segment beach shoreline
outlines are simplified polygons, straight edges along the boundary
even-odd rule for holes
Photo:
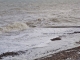
[[[57,53],[52,54],[48,56],[43,57],[35,59],[36,60],[79,60],[80,58],[80,46],[78,47],[77,47],[70,49],[61,51]]]

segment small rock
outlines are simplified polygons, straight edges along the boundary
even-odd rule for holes
[[[56,38],[51,39],[51,41],[60,40],[62,39],[60,37],[56,37]]]

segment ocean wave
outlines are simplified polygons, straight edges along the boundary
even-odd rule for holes
[[[9,24],[3,27],[0,27],[0,33],[6,32],[17,31],[24,30],[28,28],[29,28],[27,24],[22,22],[16,22]]]

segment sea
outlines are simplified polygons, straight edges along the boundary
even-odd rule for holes
[[[80,1],[78,0],[0,0],[0,30],[2,30],[3,26],[6,27],[7,25],[7,28],[9,24],[9,27],[11,23],[13,25],[18,23],[22,24],[23,24],[23,23],[28,25],[30,27],[39,27],[54,26],[79,26],[80,24]],[[16,21],[17,23],[15,23]]]
[[[50,27],[61,26],[80,26],[80,0],[0,0],[0,56],[4,54],[2,53],[6,54],[6,52],[10,52],[9,53],[13,52],[17,52],[21,55],[13,57],[11,56],[6,56],[8,57],[3,56],[4,58],[4,60],[33,60],[33,58],[39,58],[47,55],[52,53],[53,51],[56,52],[56,50],[60,51],[66,49],[72,48],[77,46],[79,46],[74,43],[79,40],[80,34],[77,33],[80,33],[80,28],[52,28]],[[57,37],[63,37],[63,40],[61,40],[58,45],[57,40],[55,45],[55,42],[51,42],[51,38],[52,39]],[[70,39],[71,41],[71,42],[69,41]],[[67,47],[67,48],[65,47],[66,45]],[[63,41],[63,45],[62,43]],[[75,34],[76,33],[78,34]],[[74,35],[71,35],[72,34]],[[67,36],[69,37],[66,37]],[[51,53],[48,53],[49,52]]]

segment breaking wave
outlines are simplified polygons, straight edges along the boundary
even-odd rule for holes
[[[17,31],[24,30],[28,28],[28,25],[26,23],[20,22],[16,22],[9,24],[3,27],[0,27],[0,33],[6,32]]]

